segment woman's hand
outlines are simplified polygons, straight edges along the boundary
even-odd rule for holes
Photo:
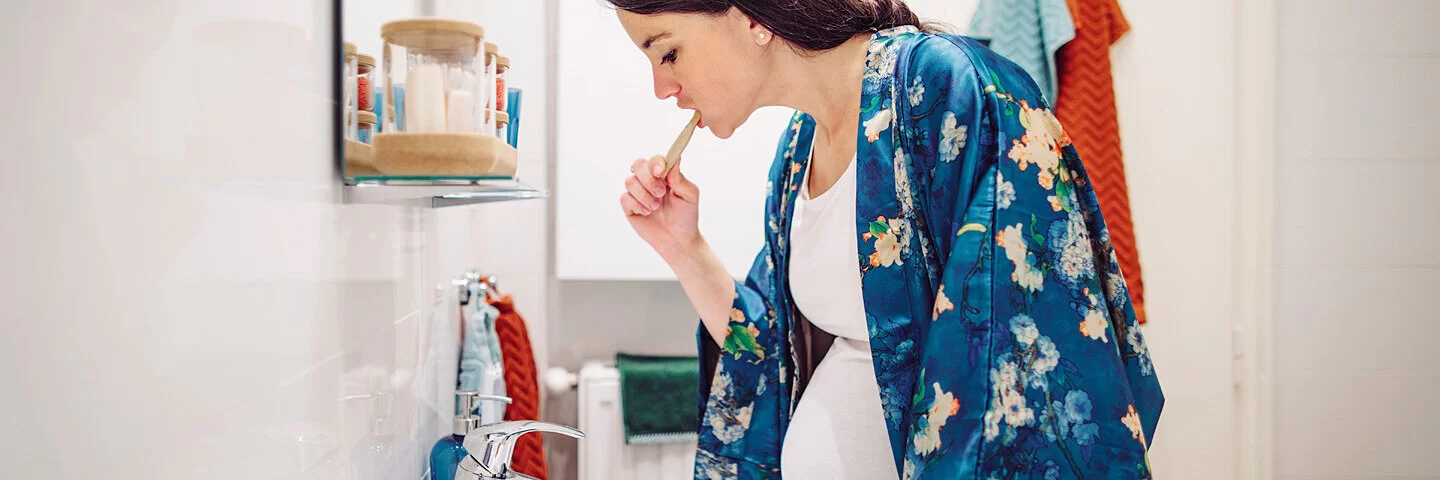
[[[635,160],[631,168],[632,175],[625,180],[626,192],[621,195],[620,203],[633,229],[669,264],[717,345],[722,345],[728,332],[732,304],[737,294],[734,281],[714,251],[698,232],[698,188],[681,174],[679,168],[674,168],[664,179],[664,157]]]
[[[698,229],[698,188],[681,174],[679,168],[673,168],[668,176],[664,178],[664,157],[658,155],[647,159],[637,159],[631,166],[632,175],[625,180],[625,193],[620,196],[620,203],[633,230],[666,260],[700,245],[701,241]]]

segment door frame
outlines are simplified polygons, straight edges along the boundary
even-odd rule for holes
[[[1273,389],[1274,372],[1273,345],[1274,300],[1275,171],[1277,156],[1277,133],[1279,30],[1278,0],[1233,0],[1236,14],[1235,72],[1237,89],[1235,115],[1236,154],[1235,251],[1235,312],[1233,349],[1235,388],[1235,479],[1268,480],[1274,478]]]

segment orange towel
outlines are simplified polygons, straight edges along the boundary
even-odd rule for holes
[[[1080,154],[1097,195],[1139,322],[1146,323],[1146,315],[1143,306],[1143,285],[1133,228],[1120,141],[1110,53],[1110,47],[1130,29],[1116,0],[1067,0],[1077,32],[1075,38],[1061,48],[1056,55],[1060,89],[1054,110]]]
[[[495,326],[501,349],[507,396],[512,397],[512,403],[505,409],[504,420],[538,420],[540,411],[540,396],[535,358],[525,322],[515,310],[512,296],[507,295],[490,303],[500,312]],[[511,463],[513,470],[542,480],[548,479],[541,434],[527,434],[517,441]]]

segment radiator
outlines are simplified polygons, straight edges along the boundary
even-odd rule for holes
[[[579,480],[692,479],[696,445],[693,441],[682,444],[660,445],[625,445],[622,418],[619,373],[615,367],[591,364],[582,369],[575,381],[579,402],[579,427],[586,435],[586,439],[579,442]]]

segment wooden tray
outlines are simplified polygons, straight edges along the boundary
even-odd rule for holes
[[[478,134],[446,133],[382,133],[374,136],[374,166],[383,174],[389,176],[514,176],[519,159],[516,150],[497,137]]]

